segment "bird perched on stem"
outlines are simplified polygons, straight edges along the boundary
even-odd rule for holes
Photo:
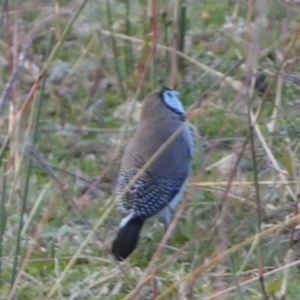
[[[179,99],[179,92],[167,88],[149,94],[144,100],[138,127],[132,139],[127,146],[123,156],[117,183],[117,196],[118,206],[124,217],[120,222],[118,234],[112,245],[112,254],[119,260],[124,260],[133,252],[137,245],[141,229],[146,220],[152,217],[158,217],[167,230],[171,220],[171,212],[176,206],[182,196],[186,180],[190,169],[193,149],[193,140],[189,125],[185,119],[185,111]]]

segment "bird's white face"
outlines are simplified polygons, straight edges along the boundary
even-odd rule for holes
[[[185,112],[181,102],[180,103],[179,97],[180,93],[174,90],[164,90],[161,95],[164,103],[167,107],[173,111],[178,114],[183,115],[185,114]]]

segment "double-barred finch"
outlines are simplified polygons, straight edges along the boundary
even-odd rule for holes
[[[187,177],[190,169],[193,149],[193,140],[189,126],[185,119],[185,111],[179,99],[179,92],[165,88],[159,91],[154,92],[144,99],[139,123],[136,131],[125,151],[120,168],[117,186],[117,194],[118,206],[124,217],[120,223],[118,235],[112,245],[112,254],[119,260],[124,260],[133,252],[137,245],[141,228],[146,220],[156,215],[167,229],[171,219],[171,212],[176,206],[182,195]],[[144,170],[139,178],[130,186],[129,183],[157,151],[161,151],[153,162]]]

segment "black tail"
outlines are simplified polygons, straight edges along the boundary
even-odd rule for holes
[[[144,223],[144,220],[138,219],[131,219],[126,225],[121,228],[120,229],[116,238],[113,243],[112,248],[112,253],[115,257],[117,260],[121,261],[126,259],[135,249],[138,243],[140,231]]]

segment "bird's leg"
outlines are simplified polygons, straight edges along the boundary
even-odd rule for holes
[[[163,224],[165,233],[166,233],[168,229],[171,222],[171,214],[173,214],[173,211],[169,205],[165,210],[163,214],[159,217],[159,221]],[[178,228],[178,225],[175,229],[180,236],[181,234],[179,227]]]
[[[163,224],[164,228],[165,233],[166,232],[169,226],[171,220],[171,216],[170,209],[168,208],[166,209],[165,209],[164,213],[159,217],[159,221]]]

